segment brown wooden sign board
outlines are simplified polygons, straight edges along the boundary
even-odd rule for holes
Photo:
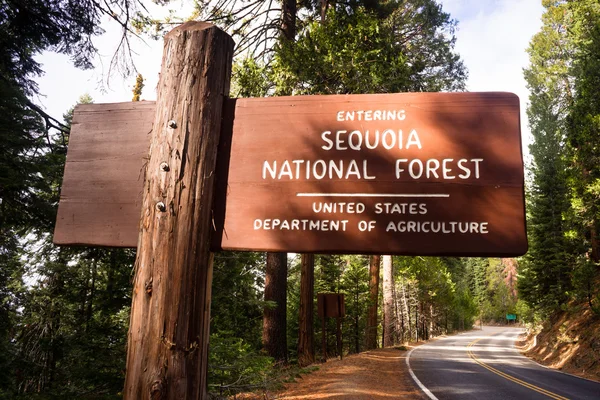
[[[317,293],[317,300],[318,316],[322,318],[330,317],[334,318],[345,317],[345,303],[344,294],[334,293]]]
[[[472,256],[518,256],[527,251],[524,200],[524,184],[518,97],[508,93],[404,93],[395,94],[310,96],[240,99],[227,101],[218,164],[214,220],[213,250],[252,250],[330,253]],[[153,102],[77,106],[75,111],[54,241],[58,244],[74,244],[131,247],[137,246],[144,164],[153,116]]]
[[[66,163],[54,236],[54,243],[61,245],[83,245],[121,247],[136,247],[139,233],[139,224],[141,211],[144,168],[148,155],[149,141],[155,112],[155,103],[143,101],[113,104],[83,104],[76,106],[73,116]]]

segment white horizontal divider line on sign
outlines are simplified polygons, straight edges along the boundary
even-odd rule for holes
[[[384,193],[297,193],[296,196],[299,197],[381,197],[404,198],[448,198],[451,196],[448,194],[406,194]]]

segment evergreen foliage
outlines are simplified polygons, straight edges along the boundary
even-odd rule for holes
[[[545,11],[542,30],[532,38],[529,50],[531,66],[524,72],[531,92],[528,116],[535,142],[529,147],[534,160],[530,168],[533,180],[528,194],[530,250],[519,272],[519,289],[522,298],[540,317],[567,306],[571,300],[585,300],[592,311],[598,313],[599,294],[597,283],[600,278],[598,247],[598,221],[599,187],[598,163],[600,155],[597,144],[600,139],[600,109],[598,101],[600,42],[600,3],[585,0],[576,2],[560,1],[544,1]]]
[[[144,79],[142,75],[138,73],[136,77],[136,81],[133,90],[133,94],[132,101],[140,101],[141,94],[144,87]]]
[[[388,4],[395,7],[385,20],[361,6],[351,9],[341,6],[330,9],[325,22],[310,22],[300,33],[295,43],[281,42],[276,52],[273,81],[278,94],[310,94],[381,93],[409,91],[435,91],[464,89],[466,71],[458,55],[453,52],[454,39],[452,35],[455,24],[435,1],[418,1]]]

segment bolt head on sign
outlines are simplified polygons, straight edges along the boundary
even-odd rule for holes
[[[523,173],[518,96],[508,93],[403,93],[395,94],[305,96],[238,99],[226,100],[217,165],[212,249],[376,254],[470,256],[519,256],[527,251]],[[154,113],[152,102],[80,105],[76,107],[54,239],[56,243],[135,247],[137,243],[145,160],[148,150],[148,134]],[[120,164],[115,174],[106,173],[106,159]],[[166,214],[156,209],[161,218],[176,218],[175,209]],[[164,174],[171,173],[165,160]]]

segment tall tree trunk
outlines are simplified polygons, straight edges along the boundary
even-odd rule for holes
[[[287,253],[277,253],[267,252],[266,259],[266,267],[264,297],[265,301],[274,301],[276,305],[275,309],[265,307],[263,317],[263,329],[262,338],[263,346],[269,356],[273,357],[277,361],[287,362],[287,335],[286,331],[287,325]],[[296,0],[284,0],[282,6],[281,36],[283,40],[292,41],[295,39],[296,29],[296,13],[297,11]]]
[[[419,340],[419,314],[418,310],[419,306],[419,302],[417,300],[417,302],[415,305],[415,326],[416,338],[416,342],[420,341]]]
[[[107,273],[107,284],[106,288],[107,296],[108,303],[111,308],[111,313],[113,310],[113,306],[115,287],[115,274],[117,267],[117,251],[121,251],[116,249],[111,249],[110,252],[108,268]]]
[[[93,306],[95,294],[95,287],[97,271],[97,265],[98,261],[95,259],[93,259],[91,269],[91,284],[89,297],[87,301],[86,317],[85,322],[85,331],[88,331],[90,322],[92,318],[93,310]]]
[[[315,359],[314,336],[314,254],[301,254],[301,271],[300,294],[299,321],[298,363],[302,367],[314,363]]]
[[[369,288],[370,292],[369,297],[369,304],[367,324],[367,336],[366,345],[367,349],[373,349],[377,348],[377,338],[378,316],[379,279],[380,273],[380,266],[381,256],[377,255],[372,255],[370,259],[369,276],[370,274]]]
[[[405,342],[405,330],[406,332],[405,323],[404,312],[402,308],[400,312],[401,322],[401,329],[400,342],[403,343]]]
[[[287,362],[287,332],[286,334],[287,320],[286,304],[287,296],[287,253],[267,253],[264,296],[264,301],[271,301],[276,303],[274,308],[268,306],[264,308],[263,321],[262,343],[266,353],[277,361],[283,362]]]
[[[448,334],[449,333],[448,328],[448,312],[449,311],[445,310],[444,315],[444,326],[445,326],[444,330],[444,334]]]
[[[224,99],[228,95],[234,42],[228,35],[215,26],[201,22],[188,22],[175,28],[165,36],[163,58],[156,104],[156,112],[150,139],[150,151],[145,177],[128,342],[124,399],[207,399],[208,346],[213,259],[210,243],[215,170]],[[167,162],[168,168],[160,167]]]
[[[421,322],[422,332],[422,336],[425,340],[429,339],[427,327],[427,318],[426,318],[424,302],[422,302],[421,305]]]
[[[410,305],[407,298],[406,294],[407,288],[406,290],[406,285],[404,285],[404,278],[403,280],[402,290],[403,292],[403,301],[407,318],[408,328],[408,341],[412,340],[412,333],[411,314]]]
[[[429,307],[429,337],[434,337],[434,322],[433,317],[434,319],[434,313],[433,304],[430,304]]]
[[[383,342],[385,347],[394,345],[395,328],[394,315],[394,311],[393,286],[394,288],[393,271],[392,256],[388,255],[383,255],[383,291],[384,323],[383,321],[384,329],[384,338]]]
[[[297,0],[283,0],[282,11],[282,31],[284,38],[290,41],[295,41],[296,30]]]
[[[321,24],[323,24],[324,26],[326,19],[326,15],[328,7],[328,0],[321,0],[320,3],[320,10]]]
[[[592,261],[596,262],[600,261],[600,254],[598,240],[598,233],[596,227],[597,225],[595,217],[592,221],[590,229],[591,243],[591,257]]]
[[[355,352],[358,354],[360,351],[359,336],[359,284],[357,280],[355,288],[355,333]],[[341,356],[341,351],[340,354]]]
[[[396,285],[394,285],[394,315],[395,321],[396,343],[401,343],[403,339],[403,332],[402,319],[401,314],[402,314],[401,310],[399,306],[399,301],[396,289]]]

